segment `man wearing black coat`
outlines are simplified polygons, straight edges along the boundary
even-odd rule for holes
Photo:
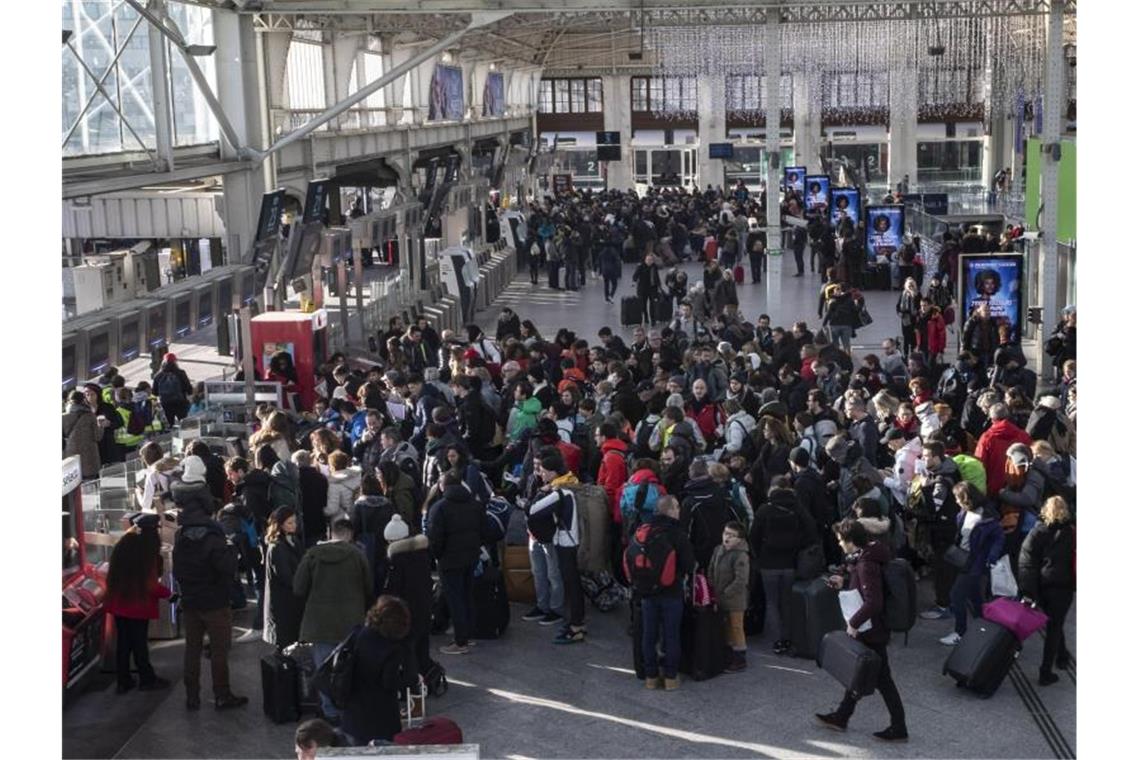
[[[456,396],[456,413],[462,438],[468,449],[476,459],[484,459],[495,434],[495,426],[496,422],[494,413],[483,400],[480,390],[481,382],[478,377],[459,376],[452,378],[450,385]]]
[[[185,628],[184,677],[187,709],[196,710],[200,707],[200,671],[204,636],[208,634],[211,642],[210,655],[212,682],[216,709],[220,710],[243,706],[249,701],[247,697],[235,695],[230,688],[228,656],[232,638],[232,612],[230,606],[230,586],[237,568],[237,552],[227,540],[220,524],[198,510],[180,515],[180,525],[173,550],[173,572],[181,593],[181,605]]]
[[[295,453],[293,458],[299,472],[301,506],[304,541],[306,549],[325,539],[327,534],[326,521],[323,511],[327,501],[328,480],[317,468],[312,466],[311,453],[303,450]]]
[[[627,368],[622,368],[613,374],[617,381],[615,385],[612,401],[613,410],[621,413],[630,424],[634,425],[644,417],[645,407],[636,393],[636,387]]]
[[[633,280],[636,285],[636,294],[641,306],[642,320],[650,325],[654,324],[653,306],[659,296],[661,289],[661,278],[654,258],[651,254],[645,256],[644,262],[635,269],[633,276]]]
[[[454,626],[454,642],[440,649],[443,654],[466,654],[474,625],[474,582],[472,568],[479,555],[482,542],[481,533],[485,510],[464,485],[460,475],[453,470],[449,470],[441,477],[442,497],[431,506],[428,513],[427,534],[432,554],[436,558],[443,590]]]
[[[835,497],[828,491],[822,475],[810,466],[810,456],[807,450],[796,446],[791,452],[789,459],[793,476],[793,487],[798,505],[813,518],[829,564],[833,564],[841,559],[834,541],[830,539],[831,528],[836,519]]]

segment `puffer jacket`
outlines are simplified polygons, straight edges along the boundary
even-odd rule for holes
[[[193,512],[180,515],[181,525],[176,535],[172,559],[173,573],[179,587],[182,605],[187,609],[207,611],[229,607],[231,586],[237,567],[238,556],[235,548],[227,541],[222,526],[204,513]]]
[[[411,638],[415,639],[428,633],[430,628],[432,595],[431,563],[428,538],[421,534],[392,542],[387,548],[388,565],[384,593],[398,596],[408,604],[412,619]]]
[[[1017,442],[1031,446],[1033,442],[1027,433],[1007,418],[993,423],[978,439],[974,455],[986,468],[988,496],[992,497],[997,495],[1005,481],[1006,454],[1010,446]]]
[[[427,532],[431,550],[436,559],[440,570],[460,570],[472,567],[479,555],[481,544],[481,531],[484,520],[485,509],[463,485],[455,485],[444,488],[442,497],[432,504],[428,513]]]
[[[764,569],[790,569],[796,567],[797,552],[805,546],[819,541],[819,534],[815,522],[799,504],[793,489],[773,489],[767,501],[757,508],[750,536],[758,567]]]
[[[1041,589],[1046,588],[1071,591],[1076,589],[1075,564],[1075,528],[1071,522],[1049,525],[1039,522],[1029,533],[1022,544],[1019,560],[1018,581],[1022,595],[1039,601]]]
[[[890,633],[883,616],[885,601],[882,579],[885,564],[890,560],[890,551],[882,541],[873,540],[858,553],[853,563],[849,563],[849,572],[847,588],[859,591],[864,605],[849,619],[849,625],[857,629],[869,620],[872,624],[870,629],[857,635],[857,639],[865,644],[882,644],[889,641]]]
[[[171,483],[170,492],[174,502],[180,511],[179,518],[180,525],[188,514],[199,514],[209,517],[213,516],[216,506],[209,488],[205,482],[186,482],[179,480]]]
[[[330,524],[340,519],[349,519],[354,502],[361,483],[361,473],[357,468],[351,467],[344,470],[328,473],[328,493],[324,513]]]
[[[748,586],[750,570],[750,562],[746,543],[740,548],[729,550],[722,544],[714,549],[709,565],[708,577],[716,595],[718,606],[722,611],[733,612],[744,612],[748,607]]]
[[[612,522],[621,523],[620,502],[621,491],[627,477],[627,468],[625,458],[628,448],[624,441],[618,438],[605,440],[601,447],[602,455],[596,481],[605,491],[610,504]]]
[[[756,420],[743,409],[728,418],[724,426],[726,443],[724,449],[730,453],[740,452],[744,444],[744,438],[751,435],[757,426]]]

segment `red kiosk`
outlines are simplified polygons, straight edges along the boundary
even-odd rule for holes
[[[270,311],[253,317],[250,323],[253,354],[259,376],[265,377],[272,357],[281,350],[287,352],[292,358],[297,377],[296,393],[299,397],[301,410],[312,410],[315,400],[316,371],[328,356],[327,328],[328,320],[326,309],[319,308],[312,312],[288,311]]]
[[[79,456],[73,456],[62,461],[62,524],[63,528],[62,599],[62,682],[65,693],[81,683],[83,679],[101,661],[104,635],[104,606],[105,586],[104,579],[87,560],[80,487],[82,479]]]

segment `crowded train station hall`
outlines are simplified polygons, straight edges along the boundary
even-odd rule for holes
[[[63,758],[710,758],[1075,758],[1077,745],[1077,187],[1076,0],[496,0],[56,0],[43,24],[62,24],[62,671],[59,685],[36,673],[60,708]],[[1128,492],[1130,449],[1111,440],[1128,429],[1130,388],[1104,385],[1102,425],[1085,432],[1089,512]],[[1081,707],[1131,703],[1126,634],[1080,650],[1105,666]],[[1104,636],[1130,602],[1128,566],[1086,579]],[[1096,325],[1098,372],[1127,383],[1125,311]],[[1084,537],[1088,571],[1109,553],[1093,525]],[[1105,280],[1116,301],[1128,302],[1126,282]]]

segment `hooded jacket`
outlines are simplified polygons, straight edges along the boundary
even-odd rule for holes
[[[102,463],[100,455],[99,444],[104,432],[97,424],[96,416],[86,404],[72,404],[68,405],[67,410],[62,417],[62,431],[64,442],[63,457],[76,455],[80,457],[82,477],[86,479],[97,477]]]
[[[716,595],[718,605],[721,610],[729,612],[742,612],[747,609],[750,568],[747,544],[745,541],[742,546],[731,550],[724,547],[723,543],[715,548],[710,561],[708,576]]]
[[[361,483],[361,473],[359,469],[351,467],[338,471],[330,472],[327,478],[328,486],[326,504],[324,508],[324,514],[330,524],[340,519],[348,519]]]
[[[283,459],[274,464],[270,472],[271,481],[270,490],[270,500],[273,510],[283,505],[292,508],[295,512],[299,512],[301,507],[300,484],[300,476],[296,465],[287,459]]]
[[[824,535],[829,534],[831,525],[836,521],[835,499],[828,491],[821,475],[815,470],[810,467],[801,471],[794,476],[794,485],[793,489],[800,508],[812,517],[815,522],[817,534]]]
[[[724,525],[734,518],[728,504],[729,494],[708,475],[689,480],[685,486],[683,499],[681,503],[680,518],[681,523],[686,529],[692,545],[697,564],[700,568],[707,568],[713,552],[722,539]]]
[[[1049,525],[1039,522],[1029,533],[1023,542],[1020,550],[1018,581],[1022,595],[1037,601],[1041,599],[1040,593],[1043,588],[1072,591],[1076,589],[1075,566],[1075,529],[1071,522]]]
[[[750,537],[757,559],[757,566],[762,569],[795,569],[797,553],[800,549],[819,540],[819,534],[813,519],[799,506],[793,489],[780,489],[772,490],[767,501],[756,510]]]
[[[227,540],[221,525],[204,513],[194,512],[180,515],[181,525],[176,534],[172,560],[174,578],[178,583],[182,604],[186,609],[207,611],[229,607],[231,586],[237,567],[237,551]]]
[[[171,483],[170,492],[176,506],[180,511],[179,520],[181,524],[187,515],[196,514],[212,517],[215,511],[215,504],[211,493],[205,481],[189,482],[178,480]]]
[[[298,640],[303,609],[302,602],[293,592],[293,582],[304,552],[298,535],[292,541],[282,535],[277,542],[267,545],[265,564],[266,572],[263,629],[263,641],[283,648]]]
[[[308,550],[302,559],[294,578],[294,593],[304,600],[304,611],[301,624],[300,640],[317,643],[332,643],[341,641],[355,625],[362,623],[372,591],[372,573],[362,552],[352,543],[335,540],[320,543]]]
[[[621,523],[620,504],[621,490],[627,478],[627,468],[625,458],[628,451],[627,445],[619,438],[605,440],[601,446],[602,456],[597,475],[596,481],[605,491],[610,504],[612,519],[614,523]]]
[[[990,497],[996,496],[1005,482],[1006,453],[1012,444],[1021,443],[1032,446],[1033,441],[1025,431],[1018,427],[1009,419],[995,421],[979,438],[973,455],[984,464],[987,477],[987,490]]]
[[[431,551],[441,571],[461,570],[471,568],[479,557],[481,544],[481,531],[484,520],[485,510],[463,484],[444,487],[442,497],[433,503],[428,511],[427,532]]]
[[[415,485],[410,475],[401,472],[395,484],[390,487],[388,497],[395,509],[396,513],[400,515],[409,526],[413,533],[419,532],[421,523],[420,516],[421,504],[416,503],[415,494]]]
[[[542,404],[536,397],[532,396],[520,403],[516,403],[509,421],[508,439],[512,442],[518,442],[527,430],[534,428],[537,424],[538,417],[542,410]]]
[[[859,552],[853,563],[849,565],[848,589],[858,590],[864,603],[848,622],[851,627],[857,629],[869,620],[872,624],[870,629],[857,635],[857,639],[865,644],[884,644],[889,641],[890,633],[883,616],[885,597],[882,580],[884,567],[890,559],[890,551],[884,542],[873,540]]]
[[[383,593],[396,595],[408,604],[412,620],[412,627],[409,636],[413,640],[428,634],[430,629],[432,594],[431,561],[428,538],[422,534],[391,542],[387,548],[388,570]]]

